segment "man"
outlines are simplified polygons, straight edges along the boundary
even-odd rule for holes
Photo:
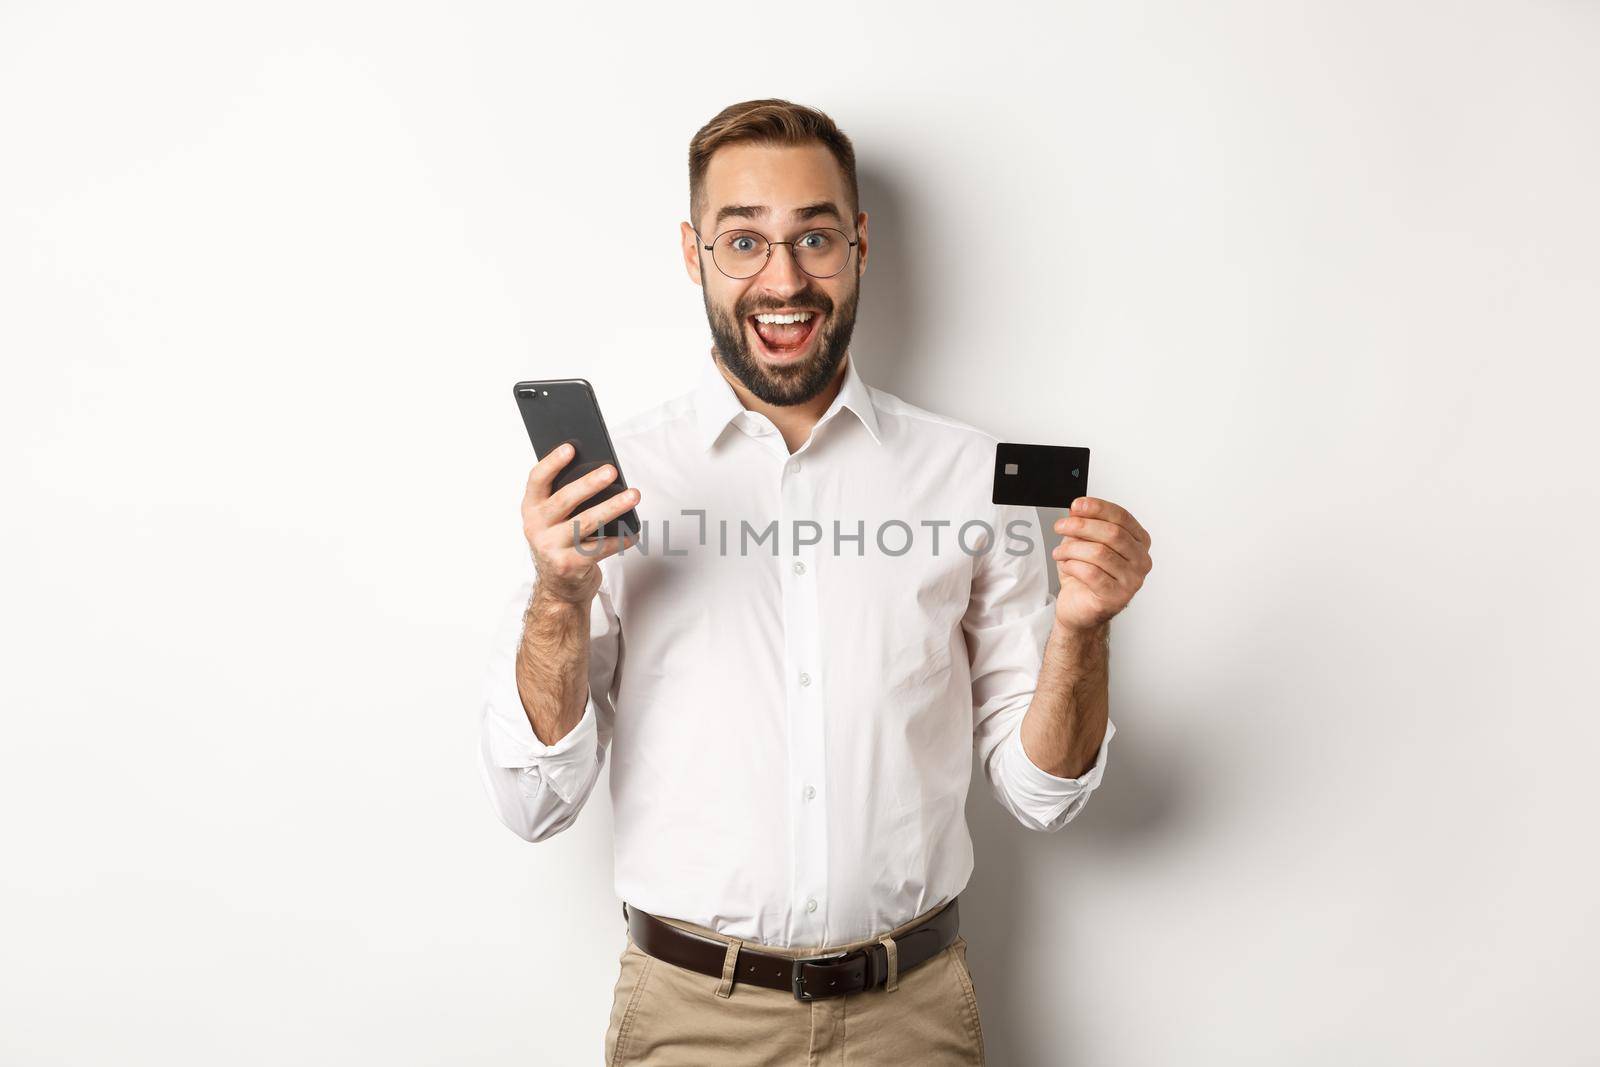
[[[695,388],[612,428],[613,443],[633,488],[576,515],[575,508],[616,476],[608,467],[553,493],[550,487],[571,454],[554,451],[531,470],[522,509],[536,573],[517,593],[491,665],[483,726],[483,775],[501,820],[524,839],[541,841],[573,824],[611,752],[616,886],[629,927],[605,1043],[606,1063],[668,1065],[858,1063],[982,1064],[982,1028],[955,905],[974,864],[964,813],[974,747],[997,800],[1028,828],[1055,832],[1077,815],[1102,776],[1110,736],[1107,682],[1108,621],[1128,604],[1151,568],[1149,535],[1128,511],[1102,498],[1081,498],[1055,527],[1060,595],[1051,602],[1035,512],[990,503],[995,437],[863,384],[849,347],[868,250],[868,215],[860,210],[852,143],[823,113],[776,99],[727,107],[695,135],[690,152],[691,220],[681,227],[685,270],[702,291],[714,343]],[[601,524],[638,506],[643,537],[590,539]]]

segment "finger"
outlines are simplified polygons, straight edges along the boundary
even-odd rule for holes
[[[1147,547],[1151,544],[1150,536],[1132,515],[1125,509],[1114,503],[1102,498],[1084,496],[1074,501],[1071,508],[1071,513],[1076,516],[1098,519],[1111,522],[1126,528],[1135,539]]]
[[[1133,564],[1109,547],[1099,542],[1068,538],[1052,550],[1052,558],[1059,562],[1073,561],[1093,567],[1118,584],[1131,584],[1134,573]]]
[[[617,468],[611,464],[605,464],[561,488],[551,495],[545,503],[550,521],[557,522],[569,518],[578,506],[617,478]]]
[[[641,495],[638,489],[631,488],[621,492],[569,519],[564,525],[570,532],[576,525],[578,539],[586,539],[604,523],[619,517],[635,506]]]
[[[530,469],[524,500],[524,505],[532,505],[542,502],[550,496],[551,486],[555,478],[573,457],[573,445],[563,444],[549,452]]]
[[[1092,519],[1070,514],[1054,523],[1054,531],[1073,538],[1103,543],[1131,562],[1137,563],[1144,551],[1144,547],[1126,527],[1101,519]]]
[[[1066,575],[1077,579],[1087,586],[1098,596],[1113,601],[1120,599],[1121,589],[1116,580],[1096,565],[1075,558],[1062,561],[1059,565]]]
[[[591,561],[607,558],[638,542],[638,534],[629,534],[615,535],[584,541],[581,546],[574,546],[573,550],[586,560]]]

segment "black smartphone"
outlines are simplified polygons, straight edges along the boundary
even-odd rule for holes
[[[575,455],[556,476],[552,489],[557,490],[609,463],[617,469],[617,478],[572,510],[574,516],[628,489],[592,386],[586,379],[574,379],[517,382],[514,388],[514,395],[536,455],[541,460],[562,443],[572,443]],[[636,509],[630,509],[625,514],[602,525],[598,533],[607,536],[639,533],[640,524]]]
[[[996,504],[1029,505],[1039,507],[1068,508],[1076,498],[1087,495],[1087,476],[1090,453],[1088,448],[1002,442],[997,444],[992,502]]]

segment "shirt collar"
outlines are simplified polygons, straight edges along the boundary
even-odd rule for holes
[[[710,449],[731,421],[746,409],[732,387],[723,376],[712,355],[708,352],[694,394],[694,406],[697,425],[697,438],[703,450]],[[818,421],[819,426],[827,422],[842,407],[853,412],[875,441],[881,444],[881,433],[876,411],[869,388],[856,372],[853,353],[846,353],[844,374],[839,391],[831,404]]]

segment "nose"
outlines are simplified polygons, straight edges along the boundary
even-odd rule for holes
[[[798,266],[791,246],[786,243],[769,245],[767,260],[756,277],[765,288],[782,296],[788,296],[799,292],[807,287],[810,278]]]

